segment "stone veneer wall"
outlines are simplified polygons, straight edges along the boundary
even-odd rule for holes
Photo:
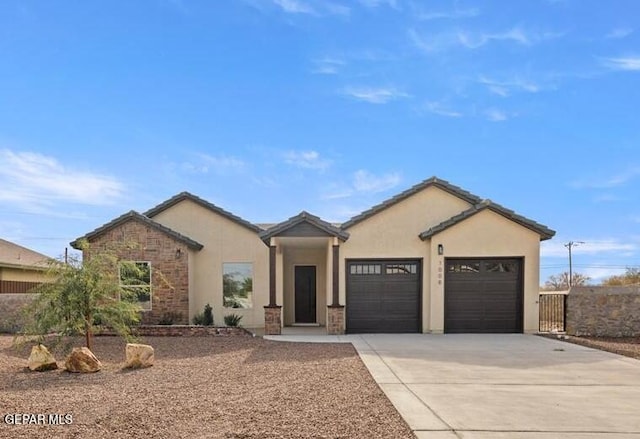
[[[152,271],[152,310],[143,312],[141,318],[141,324],[157,324],[167,312],[178,313],[181,318],[174,320],[173,324],[189,324],[189,283],[188,266],[189,252],[187,246],[166,234],[139,221],[132,219],[127,222],[102,234],[96,239],[90,242],[90,252],[102,248],[117,248],[117,255],[124,260],[139,261],[147,261],[151,263]]]
[[[22,317],[21,312],[24,307],[33,301],[36,295],[34,294],[17,294],[8,293],[0,295],[0,333],[5,332],[13,333],[22,329],[24,323]]]
[[[345,333],[344,306],[338,305],[330,305],[328,309],[327,333],[330,335],[341,335]]]
[[[570,335],[623,337],[624,336],[640,336],[640,285],[630,287],[575,287],[570,290],[567,300],[567,311],[566,332]]]

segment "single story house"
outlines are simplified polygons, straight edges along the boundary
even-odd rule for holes
[[[550,239],[556,232],[489,200],[484,200],[446,181],[432,177],[340,224],[332,224],[305,211],[278,224],[259,226],[234,215],[211,203],[187,192],[180,193],[142,214],[132,210],[71,243],[77,249],[85,239],[94,250],[117,242],[136,244],[122,247],[120,257],[140,264],[148,274],[135,285],[142,288],[143,322],[156,323],[169,313],[180,316],[176,323],[188,323],[207,303],[213,306],[215,323],[221,323],[225,314],[241,314],[244,327],[264,327],[267,334],[279,334],[282,326],[305,325],[324,326],[329,334],[374,332],[457,333],[517,333],[538,331],[538,303],[540,241]]]
[[[20,294],[28,292],[46,280],[46,276],[47,262],[50,258],[42,254],[4,239],[0,239],[0,294]]]

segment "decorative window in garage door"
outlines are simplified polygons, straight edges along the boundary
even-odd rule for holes
[[[350,267],[350,274],[357,275],[377,275],[381,274],[382,269],[381,268],[381,264],[352,264]]]
[[[399,264],[387,264],[385,270],[385,274],[417,274],[418,267],[416,263],[401,263]]]
[[[480,262],[475,262],[462,261],[458,262],[448,262],[447,267],[448,272],[455,273],[476,273],[480,272]]]

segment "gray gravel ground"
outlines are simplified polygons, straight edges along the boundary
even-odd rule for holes
[[[283,343],[248,337],[146,337],[141,340],[155,347],[157,363],[149,369],[130,371],[121,370],[124,359],[124,342],[115,337],[96,337],[94,352],[106,367],[96,374],[71,374],[60,370],[48,372],[29,372],[26,363],[30,347],[17,350],[11,346],[12,337],[0,335],[0,438],[199,438],[414,438],[413,434],[373,380],[350,344]],[[42,414],[72,414],[73,423],[69,425],[8,425],[4,416],[13,413]],[[58,352],[58,365],[63,368],[64,356]],[[78,339],[74,345],[82,345]]]
[[[566,341],[577,344],[614,353],[637,359],[640,359],[640,336],[636,337],[623,337],[619,338],[609,337],[583,337],[569,336]]]

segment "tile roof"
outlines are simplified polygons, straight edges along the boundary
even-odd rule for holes
[[[459,198],[472,204],[478,204],[481,200],[479,197],[452,184],[447,181],[434,176],[421,182],[393,197],[371,208],[354,217],[342,224],[341,228],[346,229],[358,223],[363,221],[376,214],[421,191],[431,186],[435,186]]]
[[[203,245],[167,227],[162,225],[143,215],[137,212],[132,210],[109,222],[89,233],[77,239],[70,243],[73,248],[79,249],[80,241],[83,240],[90,240],[130,220],[138,221],[168,235],[169,236],[195,250],[199,250],[203,248]]]
[[[272,237],[276,236],[289,229],[301,223],[305,222],[314,226],[332,236],[337,237],[344,241],[346,241],[349,237],[349,233],[320,218],[305,211],[301,211],[298,215],[292,217],[261,232],[259,237],[266,242]]]
[[[152,218],[157,215],[184,200],[189,200],[207,209],[232,221],[257,233],[263,231],[260,227],[245,220],[199,197],[190,193],[185,191],[180,193],[152,208],[145,212],[144,215],[150,218]]]
[[[483,200],[470,208],[431,228],[423,232],[419,235],[422,240],[427,239],[440,232],[484,210],[488,209],[539,234],[541,240],[546,240],[551,238],[555,235],[554,231],[545,226],[516,213],[490,200]]]
[[[27,248],[3,239],[0,239],[0,266],[11,267],[25,267],[43,269],[47,267],[47,261],[51,259],[50,257]]]

